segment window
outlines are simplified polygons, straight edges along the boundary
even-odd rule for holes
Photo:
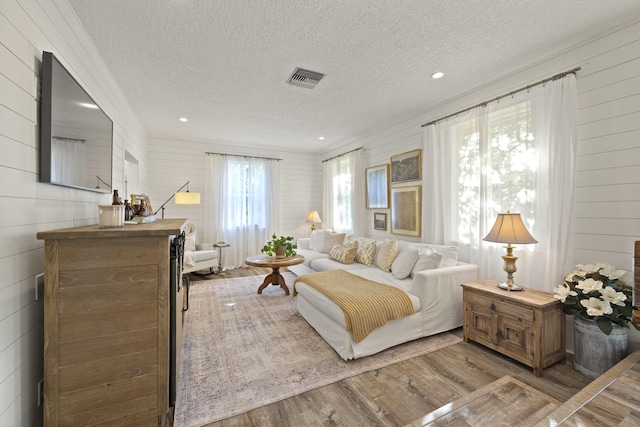
[[[266,227],[266,213],[267,205],[266,201],[267,185],[265,165],[262,159],[235,157],[230,157],[228,161],[227,179],[228,187],[227,220],[227,228],[231,229],[237,227],[249,226]]]
[[[362,150],[359,149],[328,160],[323,163],[323,187],[324,215],[326,228],[342,232],[358,234],[361,214],[364,206],[364,197],[365,193],[364,182],[364,170],[362,166]]]

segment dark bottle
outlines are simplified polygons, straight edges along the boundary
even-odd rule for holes
[[[125,221],[131,221],[134,215],[133,212],[133,209],[128,200],[129,199],[125,199],[124,208]]]
[[[118,190],[114,190],[113,193],[113,198],[112,205],[123,205],[122,200],[119,195],[118,192]]]
[[[149,215],[144,198],[140,200],[140,205],[139,210],[137,215],[142,217],[146,217]]]

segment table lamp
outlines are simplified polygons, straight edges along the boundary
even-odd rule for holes
[[[315,210],[310,212],[307,218],[306,222],[311,223],[311,229],[312,231],[316,229],[315,224],[316,223],[322,223],[322,221],[320,217],[319,216],[318,211]]]
[[[516,261],[518,257],[514,256],[512,243],[521,244],[532,244],[538,242],[528,231],[522,221],[520,214],[507,212],[508,213],[499,213],[495,223],[489,233],[483,240],[485,241],[501,243],[508,243],[505,247],[507,251],[506,255],[502,256],[504,263],[503,269],[507,274],[507,281],[498,285],[498,287],[511,291],[522,291],[522,287],[514,284],[513,279],[513,274],[516,270]]]

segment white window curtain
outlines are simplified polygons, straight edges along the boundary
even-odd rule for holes
[[[51,158],[51,180],[55,183],[63,183],[81,186],[85,186],[87,181],[84,175],[86,160],[86,146],[85,141],[68,138],[52,137]]]
[[[454,244],[460,247],[460,260],[480,265],[480,277],[504,281],[506,277],[501,257],[506,251],[501,244],[483,241],[499,213],[509,211],[520,214],[531,234],[538,240],[538,244],[518,246],[513,252],[518,258],[514,281],[518,284],[550,292],[571,268],[572,235],[571,225],[576,146],[576,77],[572,74],[500,100],[426,127],[424,131],[425,171],[425,240],[437,244]]]
[[[323,190],[323,215],[325,228],[349,234],[362,235],[362,217],[365,206],[365,181],[362,156],[363,149],[358,149],[322,162]]]
[[[246,257],[260,254],[260,250],[271,235],[279,232],[279,160],[249,157],[209,154],[207,159],[205,189],[206,194],[204,235],[206,241],[218,242],[223,241],[231,245],[222,251],[223,270],[243,266]]]

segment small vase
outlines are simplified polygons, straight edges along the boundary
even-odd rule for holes
[[[284,247],[279,247],[275,249],[276,257],[277,258],[285,258],[285,254],[286,248]]]
[[[612,367],[625,357],[627,350],[627,341],[628,329],[614,324],[613,329],[610,335],[606,335],[597,325],[594,320],[584,318],[579,315],[574,315],[574,366],[575,370],[590,379],[595,379]]]

